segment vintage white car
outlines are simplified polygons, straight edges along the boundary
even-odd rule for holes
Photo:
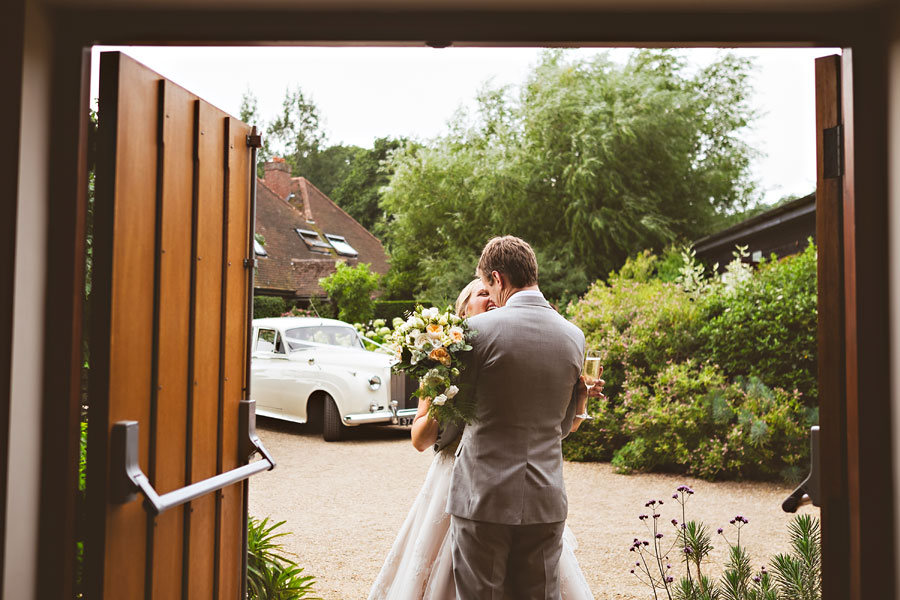
[[[251,393],[256,402],[256,414],[321,427],[325,441],[340,441],[347,427],[375,423],[411,424],[416,411],[414,400],[409,399],[410,385],[403,374],[391,374],[392,355],[366,350],[357,330],[350,324],[338,320],[306,317],[283,317],[254,319],[252,325]]]

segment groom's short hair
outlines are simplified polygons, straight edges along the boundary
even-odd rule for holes
[[[514,288],[522,288],[538,284],[538,267],[535,254],[530,245],[519,237],[509,236],[496,237],[489,240],[482,252],[477,269],[479,276],[488,277],[492,271],[497,271],[505,275]]]

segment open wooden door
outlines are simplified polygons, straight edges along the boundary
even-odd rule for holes
[[[257,137],[252,129],[123,54],[112,51],[101,56],[99,126],[94,235],[93,297],[103,300],[92,307],[88,451],[88,508],[91,530],[85,544],[85,596],[111,599],[240,598],[245,568],[246,476],[274,466],[270,459],[247,464],[255,450],[253,403],[248,401],[248,339],[253,273],[252,227]]]
[[[818,252],[818,363],[822,480],[821,503],[823,546],[823,600],[835,600],[849,598],[849,574],[847,558],[849,547],[849,528],[847,464],[845,317],[843,204],[845,200],[843,186],[843,122],[841,95],[842,56],[832,55],[815,59],[816,84],[817,185],[816,196],[816,209]]]

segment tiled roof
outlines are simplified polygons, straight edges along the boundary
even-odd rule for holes
[[[258,267],[255,278],[255,287],[258,291],[298,297],[326,296],[317,281],[334,272],[338,260],[343,260],[352,266],[361,262],[370,263],[373,271],[383,274],[387,272],[389,265],[386,253],[379,240],[370,233],[307,180],[303,178],[291,178],[293,196],[290,203],[287,198],[281,198],[261,180],[257,182],[256,232],[265,238],[266,257],[257,257]],[[356,258],[312,252],[296,232],[296,228],[343,236],[358,253]]]

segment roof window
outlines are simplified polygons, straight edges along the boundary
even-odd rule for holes
[[[297,228],[296,231],[301,238],[305,243],[310,251],[329,255],[332,247],[330,243],[322,239],[317,232],[311,230],[301,229]]]
[[[256,256],[267,257],[267,252],[265,248],[258,240],[254,239],[254,248]]]
[[[358,253],[346,240],[343,236],[332,234],[325,234],[326,238],[339,255],[351,257],[358,257]]]

